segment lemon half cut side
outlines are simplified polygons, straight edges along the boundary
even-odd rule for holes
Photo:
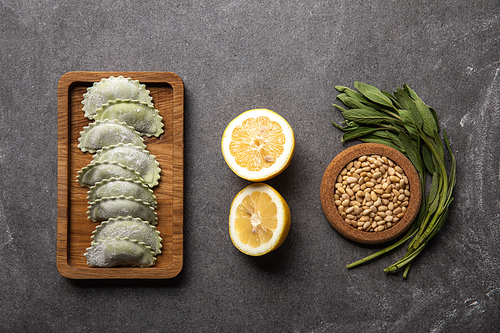
[[[261,182],[273,178],[285,170],[291,162],[295,146],[295,140],[293,131],[289,123],[281,116],[275,112],[268,109],[252,109],[242,113],[235,118],[229,123],[224,131],[221,142],[221,148],[225,161],[233,172],[242,178],[254,182]]]
[[[268,185],[263,183],[255,183],[246,187],[237,194],[234,198],[231,206],[229,218],[229,232],[231,240],[235,247],[245,254],[252,256],[260,256],[276,250],[283,243],[287,236],[290,228],[291,218],[289,207],[283,198],[275,189]]]

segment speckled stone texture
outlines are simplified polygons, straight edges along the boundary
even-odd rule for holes
[[[499,165],[500,78],[499,45],[499,1],[283,1],[279,2],[247,1],[21,1],[7,0],[0,2],[0,202],[0,332],[340,332],[494,332],[500,326]],[[169,71],[177,73],[185,83],[185,181],[184,268],[175,279],[142,281],[76,281],[63,278],[56,269],[57,115],[57,82],[64,73],[75,70],[112,71]],[[436,110],[442,127],[446,128],[458,164],[456,192],[447,223],[412,265],[407,281],[400,274],[386,275],[382,270],[404,255],[404,246],[372,263],[348,271],[345,265],[372,253],[378,248],[351,243],[332,228],[322,212],[319,193],[322,175],[331,159],[351,144],[340,143],[341,134],[331,123],[343,120],[334,107],[337,84],[352,87],[356,79],[390,92],[406,83]],[[231,244],[228,233],[228,213],[233,196],[249,183],[235,176],[225,164],[219,146],[224,127],[239,113],[257,107],[271,108],[289,121],[296,135],[296,151],[289,169],[268,183],[281,193],[291,208],[292,226],[286,242],[276,251],[259,259],[243,255]]]

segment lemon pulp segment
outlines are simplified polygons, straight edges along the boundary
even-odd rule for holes
[[[271,197],[266,193],[258,191],[255,191],[243,199],[242,203],[238,205],[236,214],[235,225],[237,236],[243,244],[247,244],[254,248],[258,247],[263,243],[270,241],[277,226],[277,208]]]
[[[260,171],[261,169],[269,167],[275,163],[278,157],[282,154],[284,150],[283,146],[286,141],[285,135],[282,133],[282,129],[278,122],[270,120],[267,116],[261,116],[256,118],[249,118],[245,120],[233,130],[229,147],[231,155],[235,158],[236,163],[240,166],[252,171]]]
[[[231,207],[229,218],[229,232],[231,240],[237,249],[248,255],[259,256],[268,253],[278,248],[286,238],[290,227],[291,217],[289,207],[281,195],[272,187],[264,183],[255,183],[246,187],[237,194],[233,200]]]

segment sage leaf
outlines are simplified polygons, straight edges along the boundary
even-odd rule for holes
[[[439,178],[437,174],[438,173],[434,173],[432,179],[430,190],[428,196],[428,213],[431,214],[436,210],[439,200],[438,194],[439,190]]]
[[[389,107],[393,107],[391,100],[384,95],[379,89],[371,85],[367,84],[358,81],[354,83],[355,88],[368,99],[376,103]]]
[[[421,154],[424,164],[426,168],[431,174],[435,172],[434,163],[432,159],[432,156],[430,151],[426,145],[421,145]]]
[[[398,110],[404,125],[407,130],[409,134],[411,139],[413,139],[418,140],[419,136],[418,128],[417,127],[410,112],[410,111],[403,109]]]
[[[349,131],[343,134],[341,142],[342,141],[343,142],[359,138],[360,137],[367,135],[378,130],[377,128],[367,127],[359,127],[357,128]]]
[[[358,139],[360,140],[360,141],[368,143],[378,143],[386,145],[391,147],[395,149],[399,149],[400,148],[392,143],[392,142],[385,139],[383,139],[379,137],[371,135],[367,135]]]
[[[376,110],[367,108],[362,109],[355,109],[345,110],[341,112],[345,119],[353,121],[359,124],[380,124],[389,118]]]
[[[401,131],[399,137],[401,141],[402,146],[404,149],[405,154],[410,160],[415,167],[421,170],[422,170],[422,164],[420,156],[416,149],[411,142],[410,138],[409,137],[405,132]]]
[[[430,110],[420,98],[414,101],[417,108],[417,109],[422,117],[423,123],[422,128],[425,133],[430,137],[434,137],[438,132],[438,128],[437,127],[433,116]]]
[[[364,107],[364,106],[358,99],[350,97],[347,94],[343,93],[339,95],[338,94],[337,98],[348,107],[352,109],[359,109]]]
[[[423,120],[421,115],[416,106],[413,100],[403,89],[399,88],[398,87],[397,92],[394,93],[396,97],[396,98],[400,105],[400,109],[404,109],[410,112],[411,115],[413,119],[414,123],[418,129],[421,129],[422,127]]]

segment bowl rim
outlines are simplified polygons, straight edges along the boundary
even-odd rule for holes
[[[322,178],[320,191],[321,203],[325,216],[335,230],[345,237],[355,242],[365,244],[380,244],[388,242],[400,236],[411,226],[419,212],[422,198],[422,190],[419,176],[414,166],[407,157],[397,150],[387,145],[375,143],[360,143],[352,146],[339,153],[329,164],[324,173]],[[402,168],[408,180],[411,194],[405,215],[395,226],[380,232],[368,232],[356,229],[347,223],[341,216],[335,204],[334,196],[336,179],[343,168],[350,162],[364,155],[375,155],[373,154],[387,157]]]

